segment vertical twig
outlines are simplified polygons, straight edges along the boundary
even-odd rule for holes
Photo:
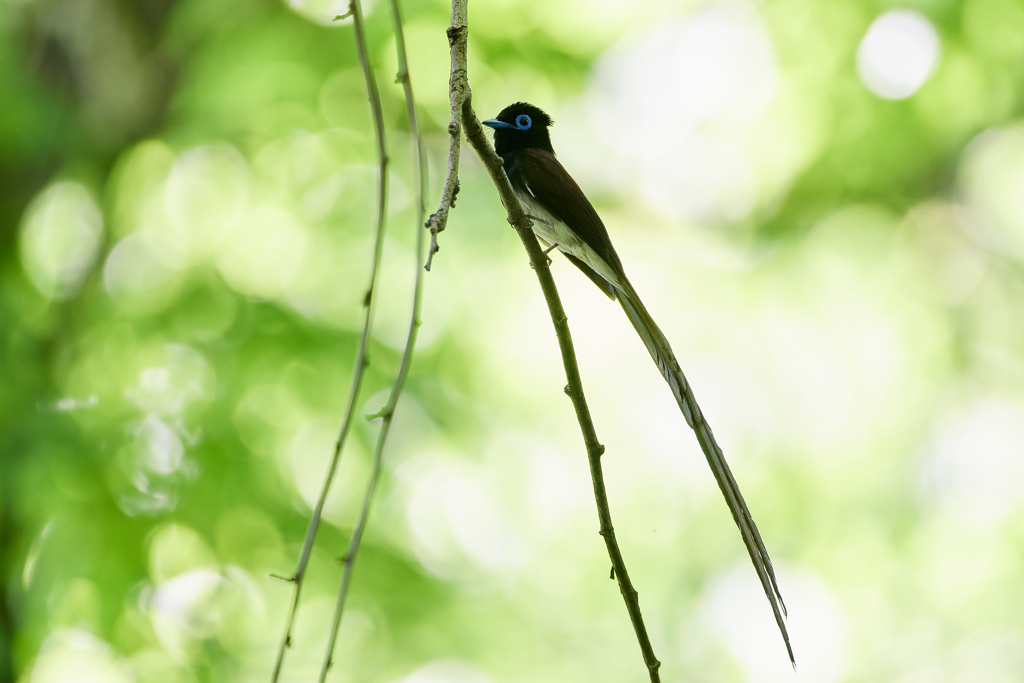
[[[362,34],[361,15],[358,3],[354,0],[350,4],[349,12],[354,18],[359,56],[364,73],[378,145],[379,169],[376,231],[369,286],[364,297],[364,317],[351,384],[343,419],[330,464],[321,492],[310,518],[295,574],[289,579],[295,586],[284,635],[280,644],[271,683],[276,683],[279,679],[286,650],[291,643],[293,625],[307,566],[325,502],[339,464],[343,446],[353,420],[355,406],[366,368],[368,364],[367,349],[374,309],[374,290],[382,256],[386,215],[388,180],[387,170],[388,162],[384,134],[384,125],[379,96],[369,63]]]
[[[406,56],[401,16],[397,0],[390,0],[395,30],[399,72],[398,77],[403,86],[413,149],[415,183],[418,189],[414,224],[417,236],[413,306],[405,346],[400,365],[387,402],[380,412],[367,419],[382,418],[374,453],[371,470],[358,519],[346,553],[342,559],[344,569],[335,607],[326,655],[321,670],[320,683],[325,681],[332,662],[332,654],[339,630],[353,570],[355,557],[367,524],[372,497],[379,479],[385,448],[399,398],[408,374],[420,324],[424,269],[419,268],[423,258],[424,242],[423,218],[425,213],[424,202],[426,175],[415,104]],[[356,8],[355,13],[357,35],[361,35],[361,17]],[[365,56],[365,46],[360,38],[361,53]],[[359,1],[353,0],[353,6]]]
[[[639,607],[638,595],[631,583],[614,535],[600,461],[604,448],[598,441],[584,396],[566,318],[544,255],[532,231],[532,223],[525,214],[505,175],[501,160],[489,146],[471,105],[472,92],[468,80],[467,44],[468,40],[468,0],[452,0],[451,25],[447,31],[451,57],[450,88],[451,121],[447,130],[451,137],[448,170],[440,207],[426,223],[433,236],[427,266],[437,250],[436,235],[445,228],[449,207],[453,205],[458,189],[459,136],[462,129],[487,168],[500,194],[510,222],[519,234],[539,279],[556,329],[568,382],[566,390],[574,404],[588,453],[599,514],[601,534],[605,540],[615,575],[628,610],[652,683],[658,683],[660,663],[654,654]]]
[[[431,231],[431,243],[425,269],[430,270],[434,254],[439,250],[437,235],[446,228],[449,211],[454,207],[459,189],[458,175],[460,159],[462,124],[462,104],[471,93],[468,81],[467,60],[468,27],[467,20],[467,0],[453,0],[450,27],[446,30],[450,49],[450,70],[449,91],[451,114],[450,122],[447,129],[449,136],[449,150],[446,174],[441,200],[437,211],[430,216],[425,225]]]
[[[612,565],[614,575],[625,603],[652,683],[658,683],[660,663],[655,655],[642,617],[637,592],[632,585],[615,536],[605,487],[601,462],[605,447],[599,443],[585,398],[566,316],[548,266],[549,260],[542,251],[532,230],[532,223],[526,215],[505,174],[502,161],[490,146],[471,105],[471,96],[467,96],[463,104],[462,119],[467,139],[482,160],[498,190],[510,222],[520,236],[542,288],[556,332],[568,383],[564,390],[572,401],[586,446],[600,522],[600,533],[604,539]]]

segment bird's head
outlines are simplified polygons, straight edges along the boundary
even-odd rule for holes
[[[552,120],[545,112],[533,105],[523,102],[517,102],[504,108],[495,119],[485,120],[483,124],[494,129],[494,140],[496,153],[502,157],[517,150],[529,148],[540,148],[553,154],[548,128],[552,124]]]

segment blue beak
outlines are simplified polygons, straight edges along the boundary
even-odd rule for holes
[[[516,128],[512,124],[506,123],[496,119],[491,119],[489,120],[485,120],[481,122],[484,125],[490,127],[494,129],[505,128]]]

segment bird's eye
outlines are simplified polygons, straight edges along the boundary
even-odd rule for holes
[[[532,121],[529,116],[524,114],[517,117],[516,120],[516,127],[521,130],[527,130],[532,126]]]

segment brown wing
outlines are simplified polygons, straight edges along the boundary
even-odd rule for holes
[[[549,152],[536,148],[521,150],[516,162],[517,169],[512,172],[521,178],[529,191],[550,214],[564,223],[592,249],[606,261],[616,273],[623,274],[623,269],[612,245],[606,229],[598,214],[577,184],[556,158]]]

